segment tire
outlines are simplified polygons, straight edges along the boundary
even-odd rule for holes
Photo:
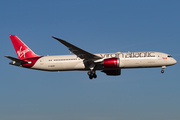
[[[92,77],[97,78],[97,75],[95,74],[92,75],[94,76]]]
[[[92,79],[94,77],[91,75],[89,75],[89,79]]]

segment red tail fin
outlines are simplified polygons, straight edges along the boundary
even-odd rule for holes
[[[38,57],[38,55],[37,55],[25,44],[16,36],[14,35],[9,35],[10,38],[14,47],[16,52],[19,59],[23,59],[35,57]]]

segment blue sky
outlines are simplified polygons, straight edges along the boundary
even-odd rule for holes
[[[128,69],[122,70],[122,76],[107,76],[103,73],[97,71],[98,78],[94,80],[89,80],[86,72],[79,71],[59,72],[49,72],[39,71],[21,68],[9,65],[10,60],[3,56],[8,55],[16,57],[16,53],[8,36],[10,34],[15,34],[33,50],[37,55],[57,55],[70,54],[69,50],[59,42],[50,37],[53,36],[66,40],[75,45],[92,53],[123,52],[131,51],[135,52],[142,51],[157,51],[171,54],[178,62],[180,58],[180,14],[180,1],[176,0],[171,1],[157,0],[130,0],[126,1],[116,0],[112,1],[108,0],[93,0],[89,1],[81,0],[69,0],[65,1],[57,0],[33,0],[29,1],[25,0],[8,0],[0,2],[0,30],[1,48],[0,56],[1,60],[0,101],[0,119],[5,120],[57,120],[61,119],[66,120],[130,120],[180,120],[180,84],[179,63],[173,66],[167,67],[164,74],[160,74],[161,68],[141,69]]]

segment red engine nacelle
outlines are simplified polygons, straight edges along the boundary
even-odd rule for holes
[[[120,61],[119,58],[107,58],[109,59],[104,59],[104,68],[118,68],[119,66]]]

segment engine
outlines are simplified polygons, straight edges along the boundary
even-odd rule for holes
[[[118,68],[119,66],[120,61],[119,58],[107,58],[109,59],[104,59],[104,68]]]
[[[121,73],[121,69],[117,69],[120,67],[120,62],[119,58],[107,58],[109,59],[104,59],[103,66],[104,64],[104,68],[111,68],[108,70],[106,70],[100,71],[106,73],[108,75],[113,75],[114,76],[122,74]],[[113,68],[114,68],[116,69],[111,69]]]

